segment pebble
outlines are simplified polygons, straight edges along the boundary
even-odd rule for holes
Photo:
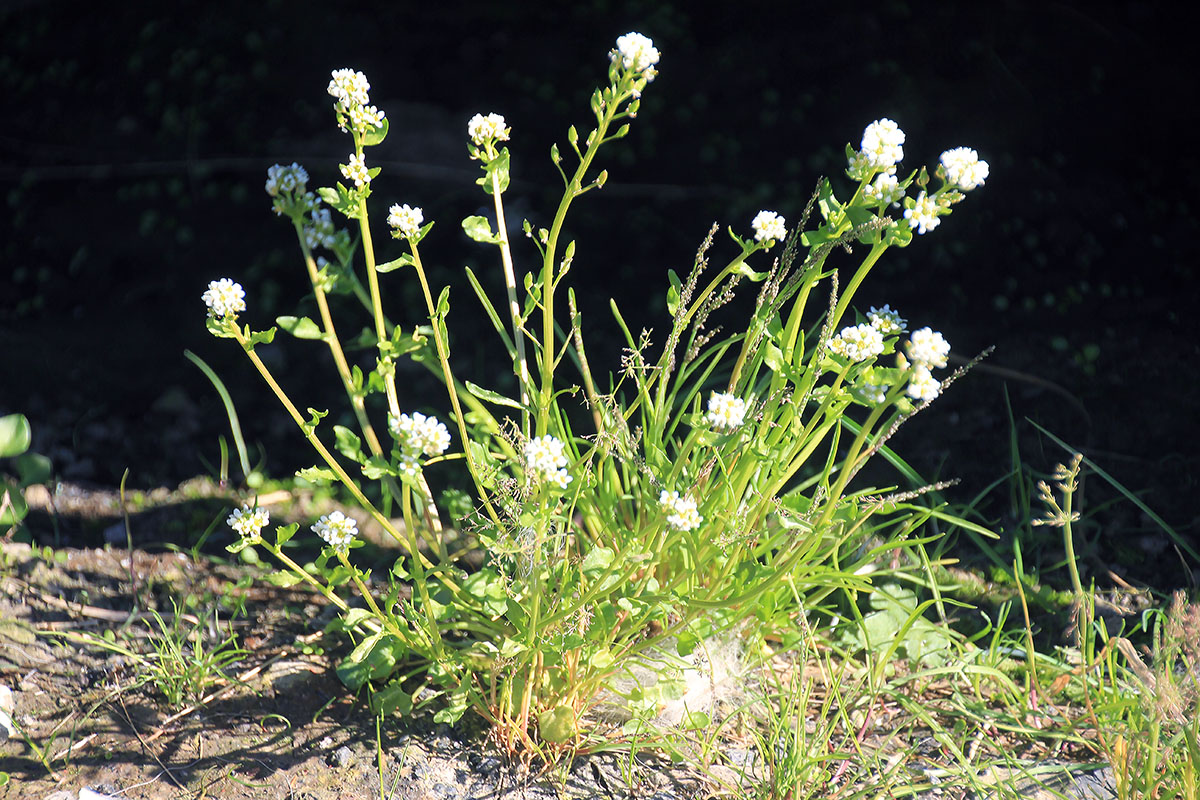
[[[348,746],[344,745],[335,751],[332,755],[330,764],[345,768],[354,762],[354,754]]]

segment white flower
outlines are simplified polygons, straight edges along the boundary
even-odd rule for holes
[[[332,78],[327,89],[328,93],[335,98],[343,111],[348,111],[353,106],[362,106],[368,103],[370,85],[364,73],[349,69],[339,69],[332,72]]]
[[[869,323],[884,335],[898,334],[906,330],[906,322],[897,311],[891,309],[886,303],[882,308],[871,307],[867,315]]]
[[[950,345],[944,338],[940,332],[934,332],[929,326],[913,332],[909,341],[906,346],[907,354],[912,361],[928,368],[944,368],[947,364],[947,359],[950,349]]]
[[[938,216],[939,206],[935,200],[927,196],[926,192],[922,191],[916,199],[913,207],[905,210],[904,215],[908,221],[911,228],[916,228],[919,234],[924,234],[936,228],[941,222]]]
[[[508,141],[511,129],[506,127],[504,116],[494,113],[489,113],[488,115],[476,114],[468,121],[468,134],[475,145],[482,146],[488,141],[492,140],[499,141]]]
[[[709,424],[713,427],[719,429],[733,430],[741,426],[744,420],[746,409],[746,402],[733,394],[712,392],[707,405],[708,410],[707,417]]]
[[[989,166],[987,162],[979,159],[978,154],[973,148],[960,147],[943,152],[940,157],[940,162],[945,172],[947,182],[964,191],[969,191],[983,184],[989,174]]]
[[[262,530],[269,522],[269,514],[267,510],[256,506],[247,505],[235,510],[227,519],[227,524],[237,532],[242,538],[253,539],[259,538]]]
[[[425,415],[416,411],[413,415],[402,414],[397,418],[391,418],[390,427],[406,452],[421,453],[431,457],[443,454],[450,445],[450,436],[445,425],[435,417]]]
[[[904,194],[899,184],[899,179],[893,174],[885,172],[878,175],[872,183],[864,188],[864,197],[873,205],[882,205],[897,202]]]
[[[265,189],[270,196],[274,197],[282,193],[304,193],[309,176],[305,169],[297,163],[293,162],[290,166],[276,164],[268,168]]]
[[[357,524],[353,518],[345,516],[340,510],[321,517],[318,522],[312,525],[311,529],[331,546],[340,551],[344,552],[358,533]]]
[[[940,383],[932,376],[928,367],[918,363],[914,368],[907,389],[907,393],[910,397],[927,402],[932,401],[938,394],[940,390]]]
[[[841,332],[829,342],[829,350],[853,362],[863,361],[878,355],[883,352],[884,346],[883,336],[879,330],[870,324],[861,324],[843,328]]]
[[[227,278],[209,282],[207,291],[203,293],[202,298],[209,310],[208,315],[212,317],[221,317],[234,316],[247,308],[244,299],[244,291],[240,285]]]
[[[897,169],[895,165],[881,169],[874,166],[872,161],[865,153],[858,151],[854,151],[850,158],[846,173],[852,180],[861,181],[877,173],[889,175],[895,175]]]
[[[668,513],[667,522],[673,528],[680,531],[687,531],[695,529],[702,523],[703,519],[699,514],[696,501],[690,497],[682,496],[676,491],[669,491],[663,490],[659,500],[660,506]]]
[[[319,208],[312,211],[311,224],[304,226],[303,231],[306,242],[310,250],[322,247],[332,250],[336,242],[336,228],[330,210],[326,208]]]
[[[406,204],[402,206],[398,204],[394,204],[389,208],[388,225],[394,228],[402,235],[406,237],[413,237],[419,232],[423,219],[423,210],[419,207],[414,208]]]
[[[548,435],[532,439],[524,446],[525,468],[528,481],[537,483],[544,482],[552,483],[564,490],[573,478],[566,471],[567,462],[564,443],[552,436]]]
[[[362,155],[351,154],[347,165],[339,165],[341,173],[345,178],[354,182],[356,187],[360,188],[370,183],[371,179],[369,172],[365,164],[365,159]]]
[[[885,402],[889,386],[879,384],[865,383],[854,387],[853,386],[852,391],[858,399],[869,405],[880,405]]]
[[[373,106],[355,106],[350,109],[348,114],[351,126],[360,133],[366,133],[372,128],[382,128],[385,114]]]
[[[627,71],[638,73],[643,73],[648,82],[653,80],[658,71],[652,68],[660,61],[660,53],[654,46],[650,38],[634,31],[618,37],[616,44],[616,49],[610,53],[610,57],[614,63],[619,59]]]
[[[755,240],[771,242],[784,239],[787,233],[785,225],[786,219],[775,212],[762,210],[752,219],[752,226],[755,231]]]
[[[870,166],[878,170],[888,170],[903,159],[903,144],[906,138],[904,133],[893,120],[883,118],[870,123],[864,131],[860,152]]]

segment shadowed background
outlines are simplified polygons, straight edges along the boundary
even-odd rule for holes
[[[294,310],[307,285],[290,226],[274,217],[262,186],[267,165],[300,161],[316,186],[332,184],[351,144],[336,128],[325,87],[334,68],[362,69],[392,124],[388,140],[367,157],[385,170],[374,186],[376,238],[388,259],[400,252],[381,234],[386,204],[410,202],[438,223],[423,249],[437,281],[451,283],[455,367],[481,384],[503,383],[488,324],[462,278],[464,263],[500,282],[494,251],[468,241],[457,223],[486,205],[465,150],[465,123],[474,112],[502,112],[513,129],[511,215],[547,225],[559,194],[547,151],[571,123],[586,129],[588,95],[603,77],[615,37],[633,29],[651,36],[663,57],[629,137],[601,152],[609,186],[578,201],[567,232],[580,242],[571,277],[582,299],[592,365],[611,369],[619,356],[606,303],[615,296],[632,325],[665,329],[665,270],[684,272],[713,220],[745,234],[757,209],[773,208],[795,222],[820,175],[845,188],[843,148],[873,119],[890,116],[907,132],[905,167],[933,164],[944,149],[967,144],[991,163],[991,178],[933,232],[885,258],[859,295],[859,307],[889,303],[917,326],[941,330],[961,356],[995,345],[993,356],[901,431],[895,446],[931,477],[963,477],[956,499],[968,500],[1010,469],[1009,402],[1028,466],[1045,472],[1067,455],[1037,435],[1026,416],[1080,447],[1196,542],[1197,422],[1195,212],[1196,154],[1185,135],[1192,97],[1178,22],[1142,4],[977,3],[961,8],[889,1],[853,11],[802,3],[784,17],[774,3],[742,3],[721,13],[687,2],[364,4],[350,10],[311,2],[118,4],[99,12],[94,4],[34,0],[0,10],[0,84],[8,101],[0,139],[0,183],[8,212],[0,218],[0,413],[27,413],[40,449],[69,480],[114,485],[127,467],[133,486],[173,483],[206,470],[228,425],[214,390],[181,353],[192,349],[222,374],[269,474],[281,476],[312,461],[300,438],[235,346],[206,335],[200,295],[211,278],[229,276],[243,284],[256,328]],[[1128,504],[1107,511],[1098,535],[1112,564],[1179,586],[1191,577],[1146,519]],[[267,353],[300,407],[341,408],[328,354],[314,343],[289,341]],[[389,311],[409,326],[419,320],[417,297],[401,272],[384,278]],[[437,404],[439,394],[412,374],[414,402]],[[1116,496],[1093,479],[1094,503]],[[728,258],[732,245],[719,237],[714,259]],[[534,263],[530,246],[517,252],[520,267]]]

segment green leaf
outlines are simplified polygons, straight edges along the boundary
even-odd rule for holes
[[[394,635],[379,632],[364,639],[358,645],[336,668],[336,673],[343,684],[353,691],[357,691],[368,681],[386,678],[394,671],[398,658],[403,653],[403,645]]]
[[[337,481],[338,477],[333,471],[327,468],[316,466],[300,469],[295,473],[296,477],[317,485],[322,485]]]
[[[469,381],[465,381],[464,384],[470,393],[481,400],[495,404],[514,408],[519,410],[524,408],[519,402],[490,390],[485,389]]]
[[[285,526],[278,526],[276,529],[276,546],[281,547],[295,535],[299,527],[299,523],[291,523]]]
[[[362,144],[364,147],[371,146],[375,146],[383,142],[389,130],[389,120],[385,117],[382,122],[382,127],[376,128],[370,125],[366,132],[362,134]]]
[[[22,454],[28,450],[31,442],[31,428],[27,418],[21,413],[0,417],[0,457],[10,457]]]
[[[484,190],[489,195],[493,193],[493,182],[492,175],[496,174],[501,194],[508,188],[510,179],[510,156],[508,148],[503,148],[496,157],[484,167],[485,174],[476,181]]]
[[[448,705],[435,713],[433,718],[435,722],[453,725],[457,723],[462,717],[467,709],[468,703],[465,691],[457,691],[449,696],[450,700]]]
[[[668,269],[668,276],[670,284],[667,295],[667,305],[668,313],[673,317],[676,315],[681,297],[682,284],[677,274],[673,269]]]
[[[51,460],[47,457],[38,453],[28,452],[18,455],[15,461],[15,466],[20,483],[22,487],[38,484],[48,483],[53,478],[53,468]]]
[[[405,692],[398,683],[393,682],[383,689],[373,694],[370,703],[373,713],[383,715],[389,715],[397,713],[404,715],[411,713],[413,705],[411,695]]]
[[[477,215],[466,217],[462,222],[462,227],[464,231],[472,240],[483,243],[500,244],[501,242],[499,235],[492,232],[489,221],[486,217]]]
[[[376,264],[375,269],[377,273],[387,273],[414,263],[411,254],[402,254],[399,258],[380,264]]]
[[[0,481],[0,501],[7,495],[8,499],[8,504],[0,514],[0,527],[7,528],[20,522],[28,513],[28,507],[21,492],[11,483]]]
[[[364,476],[371,480],[378,480],[385,476],[395,476],[399,473],[387,461],[380,456],[372,456],[362,463],[362,472]]]
[[[247,351],[251,350],[256,346],[260,344],[270,344],[273,340],[276,330],[274,327],[264,331],[252,332],[247,325],[245,337],[247,341],[244,347]]]
[[[589,551],[585,557],[582,564],[582,569],[585,575],[589,577],[593,577],[609,568],[615,557],[615,553],[612,549],[604,547],[596,547]]]
[[[358,219],[359,211],[357,200],[345,186],[339,182],[335,189],[324,187],[317,190],[321,198],[329,205],[349,219]]]
[[[308,317],[280,316],[276,318],[277,325],[288,333],[297,338],[311,340],[324,340],[324,334],[318,325]]]
[[[362,464],[366,460],[361,449],[361,439],[352,431],[344,426],[334,425],[335,447],[343,456]]]
[[[206,318],[206,329],[214,336],[218,338],[235,338],[236,334],[233,329],[237,326],[228,318],[210,317]]]
[[[289,588],[299,583],[302,579],[292,572],[278,571],[267,576],[266,580],[273,585],[282,588]]]
[[[548,742],[559,744],[567,741],[575,736],[577,732],[576,712],[569,706],[561,705],[543,712],[538,717],[538,732],[542,739]]]
[[[320,420],[328,415],[328,410],[320,411],[314,409],[310,407],[306,410],[310,413],[310,420],[301,426],[307,435],[311,435],[315,430],[319,424]]]

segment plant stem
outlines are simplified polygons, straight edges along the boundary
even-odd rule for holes
[[[502,199],[499,172],[494,169],[491,174],[492,182],[492,190],[497,221],[497,229],[514,342],[517,352],[517,359],[514,365],[514,371],[520,385],[522,413],[522,432],[527,439],[530,435],[529,390],[530,376],[528,368],[520,306],[517,299],[515,273]]]

